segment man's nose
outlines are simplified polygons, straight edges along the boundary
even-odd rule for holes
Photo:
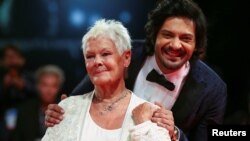
[[[176,50],[180,49],[181,47],[181,41],[177,38],[175,38],[171,41],[170,46],[170,47]]]

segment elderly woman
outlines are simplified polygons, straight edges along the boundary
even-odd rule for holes
[[[150,121],[154,111],[159,108],[137,97],[129,90],[125,86],[124,76],[126,68],[129,66],[131,57],[131,40],[127,30],[120,22],[109,20],[98,20],[95,24],[85,35],[83,38],[83,45],[82,45],[87,71],[90,78],[95,87],[93,92],[83,95],[70,97],[64,100],[59,105],[65,110],[64,120],[59,124],[47,129],[46,133],[42,140],[45,141],[67,141],[116,141],[159,141],[163,140],[166,141],[170,140],[168,132],[165,128],[159,127]]]

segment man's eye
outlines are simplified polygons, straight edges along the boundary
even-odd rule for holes
[[[181,39],[185,42],[189,42],[193,40],[192,39],[188,37],[184,37]]]
[[[180,39],[185,42],[190,42],[194,40],[195,39],[191,36],[187,35],[188,36],[181,36]]]
[[[171,38],[171,35],[167,33],[164,33],[162,34],[164,38]]]

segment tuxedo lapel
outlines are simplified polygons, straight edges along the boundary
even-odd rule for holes
[[[199,105],[197,105],[200,101],[204,95],[203,96],[204,91],[205,83],[200,80],[202,80],[200,76],[201,74],[202,76],[201,72],[199,72],[195,64],[194,66],[191,66],[190,74],[187,77],[187,79],[172,109],[172,111],[174,114],[175,124],[183,129],[185,129],[185,124],[188,124],[186,120],[189,115],[193,115],[191,114],[195,111],[194,109]]]
[[[147,57],[147,56],[144,49],[144,41],[137,41],[133,43],[134,49],[133,47],[132,53],[132,57],[131,62],[126,75],[125,78],[126,87],[131,90],[133,90],[135,82],[139,72],[143,65]]]
[[[80,137],[85,135],[81,134],[83,131],[84,124],[86,124],[86,118],[88,114],[92,101],[94,94],[94,92],[91,92],[91,94],[86,94],[82,96],[81,97],[82,100],[81,101],[80,106],[76,107],[80,109],[78,109],[78,114],[80,114],[80,117],[79,115],[75,116],[77,117],[74,123],[75,123],[75,127],[73,131],[71,132],[76,133],[76,135],[77,141],[79,141],[84,137]]]
[[[138,61],[133,61],[135,62],[131,62],[130,66],[127,72],[127,76],[125,80],[126,87],[131,90],[135,89],[134,88],[135,82],[140,70],[142,66],[142,62],[141,64],[139,64],[140,66],[138,67],[138,63],[135,63]]]

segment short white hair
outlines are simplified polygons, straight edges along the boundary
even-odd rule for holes
[[[82,42],[82,48],[84,52],[89,39],[92,38],[96,38],[99,36],[107,37],[113,41],[120,54],[121,54],[126,50],[131,50],[131,39],[128,31],[127,28],[125,28],[121,22],[113,20],[108,20],[102,19],[95,22],[95,23],[83,37]]]

